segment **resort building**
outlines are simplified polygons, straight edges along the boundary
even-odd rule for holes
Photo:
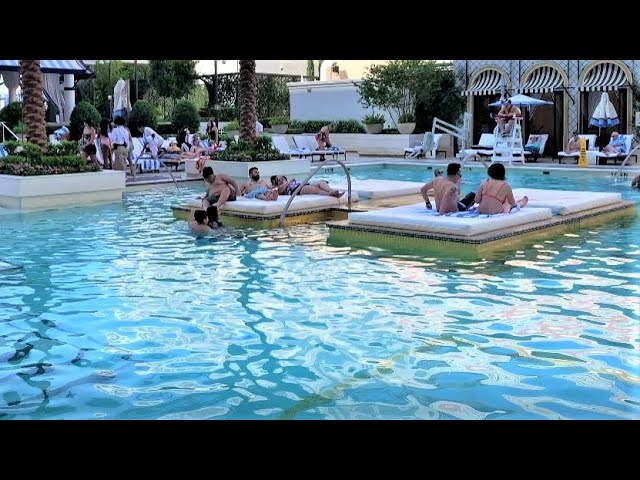
[[[512,95],[520,93],[553,102],[553,106],[544,106],[522,111],[525,118],[525,137],[530,133],[546,133],[550,135],[547,145],[547,154],[553,154],[560,150],[574,130],[586,134],[600,134],[597,128],[589,126],[589,119],[601,98],[602,92],[606,92],[620,119],[619,133],[631,133],[634,122],[632,86],[635,78],[640,78],[640,62],[633,60],[454,60],[454,69],[461,80],[461,93],[467,97],[467,111],[472,114],[472,141],[477,143],[482,133],[491,133],[496,124],[490,115],[498,111],[488,105],[498,100],[503,92]]]

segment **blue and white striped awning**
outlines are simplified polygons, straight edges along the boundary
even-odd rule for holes
[[[524,86],[519,90],[523,93],[541,93],[550,92],[563,87],[563,80],[561,74],[557,69],[550,66],[542,66],[532,72]]]
[[[626,86],[631,83],[631,79],[627,79],[626,74],[620,66],[610,63],[601,63],[592,68],[587,75],[582,85],[579,87],[580,91],[605,91],[616,90],[620,87]]]
[[[462,92],[462,94],[466,96],[473,95],[488,95],[500,93],[502,78],[502,74],[496,70],[486,70],[479,75],[475,80],[471,88]]]
[[[41,60],[40,63],[42,73],[81,74],[85,74],[89,72],[85,64],[79,60]],[[20,60],[0,60],[0,71],[20,71]]]

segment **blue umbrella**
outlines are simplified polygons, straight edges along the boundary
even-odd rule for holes
[[[507,99],[511,101],[511,104],[520,107],[528,107],[544,105],[551,105],[554,103],[552,102],[538,99],[521,94],[517,94]],[[488,105],[494,107],[498,107],[502,106],[502,101],[497,101]]]

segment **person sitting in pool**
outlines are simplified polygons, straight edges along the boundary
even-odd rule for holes
[[[205,210],[198,209],[191,212],[190,217],[188,223],[189,227],[193,233],[198,234],[203,234],[210,233],[211,229],[208,223],[208,216]]]
[[[249,175],[250,179],[241,187],[241,194],[250,199],[255,198],[268,201],[274,201],[278,199],[278,188],[273,188],[264,181],[260,179],[260,173],[258,167],[252,167],[249,171]]]
[[[498,163],[494,163],[489,167],[488,172],[489,178],[482,183],[479,189],[476,197],[476,201],[479,205],[478,212],[482,214],[489,214],[510,213],[512,210],[517,211],[528,203],[528,197],[526,196],[516,202],[511,187],[506,181],[504,164]]]
[[[304,184],[299,193],[302,194],[312,194],[330,196],[338,198],[342,197],[344,193],[334,189],[333,190],[325,180]],[[279,195],[292,195],[296,189],[303,183],[296,179],[288,180],[286,176],[274,176],[271,177],[271,182],[273,186],[277,187]]]
[[[475,193],[471,192],[465,196],[462,200],[458,201],[460,193],[460,183],[462,176],[460,163],[453,163],[447,166],[447,177],[437,176],[421,188],[421,193],[425,201],[426,207],[429,210],[433,208],[428,195],[428,191],[433,189],[435,198],[436,206],[440,214],[450,213],[467,210],[474,202],[475,198]]]
[[[206,211],[208,220],[208,226],[212,229],[220,228],[223,226],[219,219],[219,215],[217,207],[213,206],[209,206]]]
[[[208,189],[203,201],[203,207],[206,208],[213,205],[219,209],[220,211],[227,201],[231,202],[236,200],[237,192],[239,192],[240,188],[234,179],[225,174],[221,174],[215,175],[211,167],[205,167],[203,170],[203,177],[208,185]]]
[[[631,187],[634,188],[639,188],[640,190],[640,175],[634,177],[631,183]]]

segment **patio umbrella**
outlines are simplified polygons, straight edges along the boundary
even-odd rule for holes
[[[552,102],[538,99],[521,94],[519,94],[508,98],[511,102],[511,104],[520,107],[528,107],[546,105],[551,105],[554,103]],[[493,103],[489,104],[489,106],[494,107],[500,107],[502,104],[501,100]]]
[[[599,127],[599,135],[601,128],[605,128],[617,125],[620,123],[619,119],[614,107],[611,103],[607,92],[603,92],[600,100],[593,113],[589,123],[590,125]]]

